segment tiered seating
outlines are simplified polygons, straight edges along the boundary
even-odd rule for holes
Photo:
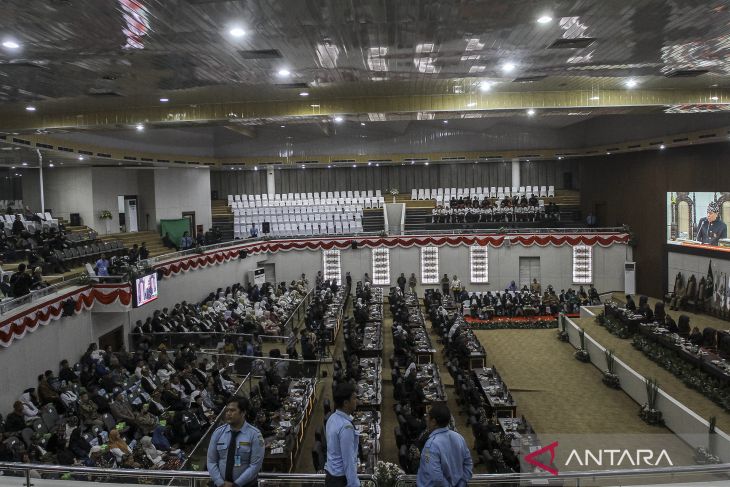
[[[10,207],[17,210],[23,208],[23,201],[21,200],[0,200],[0,209],[4,211],[9,207]]]
[[[364,208],[380,208],[384,203],[379,191],[349,192],[278,194],[270,198],[269,195],[229,195],[228,200],[234,215],[234,238],[246,237],[251,224],[255,223],[261,233],[263,222],[270,223],[270,236],[281,236],[359,233],[363,232],[362,219]]]
[[[53,218],[50,213],[47,212],[43,213],[35,213],[41,221],[40,222],[26,219],[23,213],[17,213],[26,231],[34,233],[38,230],[46,229],[51,227],[58,229],[58,220]],[[4,224],[4,228],[6,235],[10,236],[12,232],[12,227],[15,221],[16,215],[4,214],[6,215],[0,215],[0,219]]]
[[[555,190],[554,186],[521,186],[519,187],[486,187],[464,188],[411,189],[411,199],[416,200],[422,200],[435,199],[438,205],[453,198],[476,197],[480,199],[487,198],[494,198],[501,199],[507,196],[524,196],[529,197],[533,194],[538,197],[555,197]]]
[[[319,205],[359,205],[367,209],[383,207],[384,199],[380,190],[368,190],[366,191],[345,191],[302,193],[289,193],[270,195],[266,194],[256,195],[228,195],[228,205],[234,208],[253,208],[261,206],[296,206]]]

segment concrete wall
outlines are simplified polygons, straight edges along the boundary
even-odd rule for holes
[[[501,290],[508,286],[511,280],[517,281],[519,272],[519,257],[541,257],[541,281],[544,286],[551,283],[557,290],[572,287],[572,246],[526,247],[516,245],[511,247],[489,248],[489,284],[471,284],[469,268],[469,246],[452,247],[444,246],[439,248],[439,266],[440,276],[447,271],[451,278],[455,273],[469,289],[477,291]],[[594,245],[594,284],[600,292],[623,289],[623,264],[632,250],[624,245],[614,245],[607,248]],[[312,251],[280,252],[269,256],[268,262],[276,265],[277,281],[290,281],[305,273],[310,276],[322,269],[322,250]],[[407,248],[394,248],[390,250],[391,285],[395,285],[397,279],[401,272],[409,276],[411,272],[415,272],[420,284],[420,247]],[[345,272],[350,271],[354,281],[360,280],[366,271],[372,277],[372,252],[370,248],[349,249],[341,250],[341,265],[344,279]],[[418,285],[419,292],[436,285]]]
[[[185,169],[172,168],[165,170],[158,170],[154,171],[155,210],[156,220],[181,218],[183,211],[195,211],[196,224],[203,224],[205,232],[212,226],[210,180],[210,170],[206,168],[195,168]]]
[[[674,280],[678,272],[682,272],[683,275],[687,280],[692,273],[696,276],[698,283],[701,278],[706,276],[711,260],[712,264],[713,274],[716,280],[720,276],[727,275],[730,280],[730,260],[725,260],[719,257],[723,257],[719,252],[717,257],[707,257],[669,251],[668,256],[667,289],[671,290],[674,285]]]
[[[48,326],[42,326],[33,333],[29,333],[22,339],[14,341],[9,348],[0,349],[0,385],[0,413],[5,415],[12,410],[12,404],[19,396],[22,391],[29,387],[37,387],[37,376],[49,369],[57,373],[60,360],[67,359],[72,363],[77,361],[85,351],[89,343],[93,341],[92,313],[84,312],[78,315],[51,322]]]
[[[94,212],[92,167],[75,167],[73,168],[56,168],[44,170],[44,190],[46,207],[53,209],[53,214],[69,221],[71,213],[79,213],[81,217],[81,224],[96,228],[103,223]],[[32,171],[31,173],[37,176],[37,171]]]
[[[111,234],[120,232],[118,204],[118,195],[139,195],[138,182],[138,172],[144,172],[111,167],[93,167],[92,172],[92,194],[95,219],[93,225],[86,224],[102,235],[107,233],[106,221],[98,219],[98,215],[104,210],[109,210],[113,214],[109,226]]]

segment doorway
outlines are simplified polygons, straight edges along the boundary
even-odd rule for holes
[[[99,347],[100,349],[104,350],[107,346],[111,346],[112,351],[118,351],[123,349],[124,345],[123,326],[119,326],[110,332],[103,335],[98,339]]]
[[[187,219],[189,224],[189,233],[191,237],[196,238],[196,228],[195,211],[187,211],[182,213],[182,218]]]
[[[540,283],[540,257],[519,257],[519,288],[525,286],[529,286],[535,278]]]

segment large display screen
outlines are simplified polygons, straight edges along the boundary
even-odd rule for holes
[[[730,193],[710,192],[669,192],[667,196],[667,241],[671,244],[708,248],[726,251],[730,252],[730,242],[727,231],[727,223],[730,218]]]
[[[157,299],[158,297],[158,291],[157,274],[153,273],[135,279],[134,286],[135,291],[134,296],[134,307],[139,307]]]

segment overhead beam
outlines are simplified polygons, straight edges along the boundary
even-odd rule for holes
[[[699,104],[730,104],[730,90],[720,90],[711,94],[706,90],[626,90],[601,90],[599,99],[595,99],[595,93],[588,90],[521,92],[493,92],[474,94],[412,95],[331,98],[319,100],[258,101],[203,103],[193,105],[156,107],[125,107],[113,110],[76,113],[43,111],[42,106],[37,112],[31,113],[24,110],[8,110],[0,119],[0,131],[26,131],[82,128],[87,129],[132,128],[138,124],[168,126],[208,123],[225,123],[232,118],[264,124],[270,119],[283,120],[320,120],[336,116],[354,116],[371,112],[404,114],[485,111],[501,111],[533,109],[591,109],[611,107],[636,107]],[[313,101],[317,104],[316,110],[311,107]]]
[[[257,137],[257,133],[255,127],[239,126],[226,125],[225,128],[229,130],[253,139]]]

